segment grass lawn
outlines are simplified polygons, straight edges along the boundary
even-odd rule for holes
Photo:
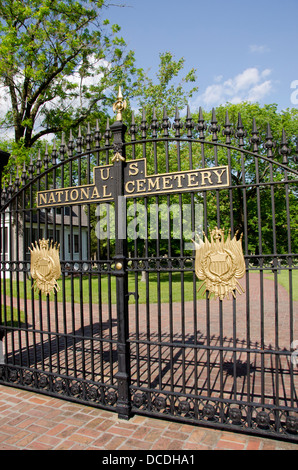
[[[139,297],[139,303],[146,303],[147,296],[150,303],[156,303],[160,300],[161,303],[168,303],[170,298],[170,288],[171,287],[172,302],[181,302],[182,295],[184,295],[184,301],[192,301],[194,297],[193,276],[192,272],[178,273],[172,273],[172,281],[170,284],[170,277],[169,273],[159,273],[160,281],[158,285],[158,273],[149,273],[149,287],[147,290],[147,282],[141,282],[141,274],[138,274],[138,280],[136,285],[134,273],[129,273],[128,278],[128,291],[133,292],[138,291]],[[74,302],[79,303],[83,298],[83,303],[89,303],[89,292],[91,296],[92,303],[98,303],[99,295],[101,291],[102,304],[109,304],[109,298],[114,305],[116,302],[116,277],[103,274],[100,280],[96,275],[80,277],[73,277],[69,276],[65,277],[65,302],[71,302],[73,296]],[[39,293],[32,290],[30,280],[26,284],[26,294],[24,291],[24,284],[21,280],[19,283],[19,294],[22,299],[26,295],[27,299],[31,299],[33,293],[35,299],[39,299]],[[289,272],[283,269],[278,276],[278,283],[283,286],[289,291]],[[298,270],[292,270],[293,295],[293,299],[298,301]],[[58,302],[63,301],[63,281],[61,277],[58,282],[60,289],[57,295]],[[10,297],[10,281],[6,279],[6,295]],[[203,287],[201,291],[196,293],[196,299],[205,298]],[[17,297],[16,282],[13,280],[13,297]],[[203,281],[196,280],[195,290],[198,291]],[[135,303],[135,299],[132,294],[129,298],[129,303]],[[273,280],[275,275],[269,274],[264,277]],[[54,299],[53,292],[50,296],[50,300]],[[43,295],[41,299],[45,300],[47,296]],[[181,279],[185,280],[182,288]]]
[[[149,303],[158,303],[158,293],[160,296],[160,300],[163,304],[169,302],[170,294],[170,284],[172,287],[172,302],[180,302],[183,294],[185,301],[193,300],[194,295],[193,290],[193,274],[187,271],[182,277],[180,273],[172,273],[172,283],[169,282],[170,275],[167,273],[160,273],[160,290],[157,283],[158,273],[149,273],[149,289],[147,289],[147,282],[141,282],[141,274],[138,275],[138,285],[136,285],[134,273],[129,273],[128,278],[128,291],[131,292],[138,290],[139,298],[139,303],[146,303],[146,297],[149,296]],[[70,303],[73,295],[75,303],[79,303],[82,297],[84,303],[89,303],[89,293],[92,293],[92,302],[97,304],[100,290],[101,291],[102,303],[107,305],[110,297],[113,304],[116,303],[116,276],[101,275],[101,279],[99,283],[98,276],[92,276],[74,277],[72,282],[71,276],[65,277],[65,301]],[[26,293],[24,293],[24,284],[22,280],[19,283],[19,294],[22,299],[26,295],[27,299],[31,299],[33,293],[35,300],[39,298],[38,292],[32,290],[30,280],[26,284]],[[57,295],[58,302],[63,300],[63,281],[61,277],[58,282],[60,289]],[[6,295],[10,297],[10,281],[6,279]],[[13,297],[17,297],[16,282],[13,280]],[[129,303],[135,303],[135,299],[132,294],[129,298]],[[200,287],[201,281],[196,280],[196,291]],[[201,299],[202,295],[199,291],[196,297]],[[184,286],[182,289],[181,278],[184,279]],[[50,300],[54,299],[53,292],[50,296]],[[42,295],[42,299],[45,300],[46,296]]]
[[[278,283],[281,285],[289,292],[289,271],[287,270],[281,270],[279,274],[277,275]],[[293,299],[294,301],[298,301],[298,270],[292,270],[292,279]],[[274,280],[274,276],[275,275],[271,274],[267,276],[265,277],[272,280]]]
[[[24,312],[20,311],[20,317],[18,317],[18,313],[16,308],[13,308],[13,315],[11,315],[11,310],[10,306],[6,307],[6,322],[4,322],[3,313],[3,305],[2,307],[1,316],[1,320],[0,325],[4,325],[13,327],[17,327],[21,325],[21,324],[25,322],[25,317]]]

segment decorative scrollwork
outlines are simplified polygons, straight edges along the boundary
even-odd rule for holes
[[[133,402],[136,407],[139,408],[145,404],[146,402],[146,395],[141,393],[136,393],[133,398]]]
[[[28,372],[24,374],[23,381],[25,385],[30,385],[33,381],[33,375],[30,373]]]
[[[106,400],[108,404],[113,405],[117,402],[117,395],[115,391],[110,391],[108,392],[107,392],[106,396]]]
[[[178,412],[181,414],[188,414],[190,410],[190,403],[186,400],[182,401],[181,401],[178,406]]]
[[[97,401],[99,397],[98,391],[96,387],[90,387],[87,391],[87,398],[92,401]]]
[[[113,144],[113,149],[114,155],[112,159],[112,163],[116,162],[114,161],[120,161],[118,160],[125,161],[125,159],[122,155],[122,151],[123,147],[122,143],[118,142]]]
[[[80,395],[81,391],[81,387],[78,383],[74,383],[70,388],[70,391],[71,395],[76,396]]]
[[[294,434],[298,433],[298,418],[294,416],[288,416],[286,420],[286,428],[287,432]]]
[[[214,420],[216,411],[214,406],[210,404],[205,404],[207,405],[204,405],[202,413],[203,417],[205,417],[209,420]]]
[[[54,391],[58,392],[58,393],[63,391],[65,387],[64,386],[64,381],[61,379],[59,379],[55,381],[54,386]]]
[[[17,370],[15,369],[13,369],[9,371],[9,378],[10,382],[17,382],[19,378],[19,375]]]
[[[49,381],[47,377],[43,375],[42,374],[39,378],[39,382],[38,380],[39,386],[40,388],[44,389],[49,385]]]
[[[163,397],[156,397],[154,400],[154,405],[158,411],[160,411],[166,408],[166,399]]]
[[[267,412],[263,411],[261,411],[257,414],[256,419],[257,426],[263,429],[265,429],[269,427],[270,423],[270,416]]]
[[[238,408],[230,408],[229,413],[229,417],[234,425],[240,425],[242,421],[242,414],[240,409]]]

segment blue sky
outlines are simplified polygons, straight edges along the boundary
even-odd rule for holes
[[[262,104],[269,103],[277,103],[279,110],[287,108],[298,107],[297,99],[298,95],[298,0],[210,0],[110,0],[115,4],[126,4],[125,8],[111,6],[106,13],[111,22],[120,24],[122,34],[130,49],[135,51],[137,66],[143,67],[153,79],[158,69],[160,52],[171,51],[177,59],[185,57],[185,72],[194,67],[197,71],[197,85],[200,89],[189,105],[194,110],[201,106],[207,110],[226,102],[237,102],[245,100]]]

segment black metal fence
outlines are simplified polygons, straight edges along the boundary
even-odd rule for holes
[[[228,116],[221,133],[214,112],[208,129],[201,112],[196,123],[189,112],[183,121],[177,113],[172,124],[165,113],[159,123],[154,113],[150,124],[144,115],[138,130],[133,120],[128,130],[121,120],[108,127],[102,136],[97,128],[60,145],[24,169],[14,182],[3,186],[1,214],[1,319],[4,359],[0,367],[0,383],[31,390],[115,411],[125,420],[136,413],[291,440],[298,438],[297,395],[298,296],[298,234],[297,215],[298,173],[284,133],[279,146],[280,154],[275,151],[269,125],[261,140],[254,121],[248,136],[240,117],[233,133]],[[209,235],[215,227],[222,228],[233,237],[237,232],[242,235],[246,273],[235,296],[218,300],[204,292],[195,271],[195,251],[192,239]],[[44,238],[60,244],[61,274],[58,291],[47,296],[35,291],[30,269],[30,245]],[[217,184],[213,178],[212,169],[226,167],[227,179],[222,185],[223,169],[217,172]],[[93,186],[101,178],[101,195]]]

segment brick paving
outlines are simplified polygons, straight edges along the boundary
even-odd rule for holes
[[[71,403],[67,401],[9,387],[0,386],[0,450],[95,450],[116,451],[119,456],[121,451],[131,450],[156,451],[187,451],[210,450],[298,450],[298,444],[218,430],[186,424],[167,421],[141,416],[135,416],[129,421],[119,420],[117,414],[87,406]]]
[[[297,444],[207,428],[194,425],[172,422],[141,416],[134,416],[129,422],[119,420],[117,414],[95,408],[8,387],[0,386],[0,450],[32,449],[37,450],[57,449],[146,450],[213,450],[217,449],[242,450],[265,450],[286,449],[297,450]],[[237,322],[234,332],[232,302],[223,301],[224,321],[220,332],[217,303],[211,303],[209,320],[210,338],[211,344],[216,346],[221,336],[225,346],[252,346],[257,349],[261,348],[260,315],[260,280],[258,275],[252,274],[250,278],[250,345],[247,344],[247,320],[245,294],[237,300]],[[198,301],[197,310],[197,330],[193,326],[193,302],[185,302],[184,338],[192,343],[194,332],[197,331],[197,338],[205,344],[207,332],[205,301]],[[266,279],[264,293],[264,343],[266,348],[275,343],[276,319],[274,313],[275,305],[274,282]],[[279,347],[288,350],[290,345],[289,330],[289,301],[287,291],[279,286],[278,299],[278,319]],[[152,367],[160,357],[162,352],[163,368],[156,377],[164,388],[168,386],[170,373],[176,388],[180,386],[180,368],[169,370],[168,350],[156,352],[152,349],[151,353]],[[151,341],[161,336],[166,342],[169,332],[169,314],[167,305],[162,304],[161,331],[157,327],[158,305],[150,304]],[[75,319],[70,314],[71,305],[66,304],[67,331],[74,330],[73,320],[79,332],[88,329],[89,308],[84,306],[84,326],[82,325],[81,310],[76,304],[73,312]],[[138,381],[146,386],[148,363],[146,359],[146,347],[140,343],[139,356],[139,369],[134,372]],[[279,364],[279,377],[282,383],[280,398],[287,402],[289,395],[289,363]],[[258,357],[251,354],[252,367],[251,380],[254,399],[258,400],[260,368]],[[268,363],[266,367],[266,394],[269,404],[274,396],[274,374],[276,370]],[[173,337],[181,339],[181,304],[173,304]],[[198,365],[198,382],[203,394],[206,381],[206,356],[195,358]],[[213,394],[218,386],[218,369],[219,359],[211,356],[210,380]],[[63,366],[64,351],[55,350],[55,341],[50,341],[52,356],[44,356],[48,360],[52,357],[51,368],[55,366],[55,358]],[[145,306],[139,305],[139,324],[138,337],[142,341],[146,325]],[[131,345],[133,356],[135,353],[135,308],[130,306]],[[298,302],[293,302],[293,337],[298,339]],[[103,329],[102,337],[117,339],[116,321],[112,321],[109,328]],[[244,400],[247,376],[246,372],[237,378],[238,390]],[[117,360],[110,362],[108,353],[105,359],[105,367],[110,367],[109,372],[105,372],[105,377],[116,374]],[[63,331],[61,324],[63,317],[59,316],[55,326],[54,308],[50,305],[51,323],[59,332]],[[81,358],[80,343],[67,348],[70,368],[73,351],[78,350],[77,359]],[[194,386],[192,369],[188,369],[185,385],[191,392]],[[233,389],[234,382],[229,374],[225,374],[225,392],[230,393]],[[26,358],[26,337],[22,334],[21,349]],[[191,353],[188,360],[187,354],[183,359],[188,366],[195,364]],[[102,316],[104,325],[108,325],[108,314],[103,307]],[[88,370],[87,342],[85,342],[85,370]],[[227,366],[232,357],[226,355],[222,359]],[[236,360],[245,364],[246,357],[236,356]],[[115,306],[112,306],[112,320],[115,320]],[[16,334],[14,346],[18,348],[18,338]],[[38,328],[38,315],[35,319],[35,328]],[[296,385],[298,376],[296,372],[293,378]],[[180,364],[181,360],[180,355],[175,364]],[[97,309],[94,305],[94,316]]]

